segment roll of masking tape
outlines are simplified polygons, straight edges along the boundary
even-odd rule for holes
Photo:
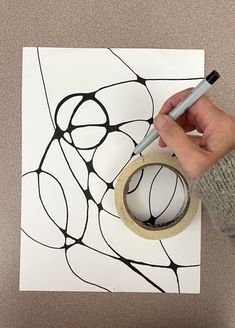
[[[189,189],[191,181],[176,158],[161,154],[154,154],[156,155],[140,156],[125,167],[119,176],[115,188],[115,201],[118,214],[128,228],[141,237],[146,239],[159,240],[168,238],[176,235],[182,232],[190,223],[194,217],[197,211],[199,202],[195,196],[189,193]],[[149,226],[145,224],[140,220],[137,219],[131,212],[127,205],[127,201],[126,197],[131,179],[136,172],[150,165],[161,166],[165,167],[173,171],[177,174],[181,181],[183,180],[186,187],[186,195],[184,203],[180,211],[175,215],[174,219],[170,220],[168,223],[157,226]]]

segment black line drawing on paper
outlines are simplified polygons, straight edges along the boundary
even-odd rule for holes
[[[169,261],[169,265],[164,265],[147,263],[126,257],[119,253],[108,241],[102,229],[101,218],[101,212],[108,214],[117,220],[120,220],[118,216],[107,209],[103,203],[103,201],[108,192],[114,190],[114,184],[117,177],[123,168],[132,160],[133,155],[131,152],[129,158],[121,169],[114,177],[111,181],[106,181],[99,173],[94,160],[98,148],[103,145],[108,136],[112,133],[117,133],[122,134],[129,138],[134,148],[137,144],[135,139],[122,128],[127,125],[138,122],[145,122],[148,126],[145,134],[148,132],[153,121],[154,109],[154,101],[151,93],[145,81],[178,80],[201,80],[202,77],[162,79],[158,78],[146,79],[138,74],[120,57],[111,49],[107,49],[108,52],[135,74],[136,78],[132,80],[123,81],[113,84],[103,86],[96,90],[86,93],[77,93],[69,94],[60,101],[57,106],[53,117],[48,97],[46,83],[43,72],[43,65],[40,56],[40,49],[36,48],[39,68],[47,104],[48,113],[54,130],[54,134],[48,142],[37,168],[23,174],[22,179],[29,178],[34,180],[35,186],[39,202],[47,218],[59,231],[63,236],[64,243],[60,246],[52,246],[34,238],[25,227],[21,229],[26,236],[42,246],[54,249],[54,251],[63,250],[66,262],[73,275],[85,283],[92,285],[101,290],[110,292],[114,291],[102,282],[94,281],[81,274],[74,266],[70,259],[70,252],[75,248],[89,251],[95,256],[100,256],[103,260],[107,259],[113,263],[119,263],[122,267],[127,269],[137,275],[158,292],[166,293],[166,291],[162,286],[150,278],[139,269],[142,267],[157,268],[163,270],[170,270],[174,273],[177,290],[180,294],[181,288],[178,272],[178,269],[200,267],[199,263],[191,263],[184,265],[175,262],[164,245],[164,241],[155,241],[159,244]],[[152,105],[151,114],[147,119],[145,118],[124,121],[120,123],[114,124],[110,121],[109,111],[99,99],[99,92],[106,89],[130,84],[131,83],[139,83],[144,87]],[[59,178],[44,167],[47,158],[51,150],[51,147],[56,144],[61,153],[63,160],[79,191],[83,193],[86,204],[86,212],[84,228],[80,237],[78,238],[68,231],[70,212],[68,199],[62,183]],[[43,178],[53,183],[60,192],[65,210],[65,222],[64,226],[58,223],[48,209],[48,204],[43,193]],[[107,253],[87,244],[84,239],[89,222],[89,212],[91,208],[95,208],[98,214],[99,236],[110,251]],[[69,148],[76,153],[77,158],[83,163],[87,173],[86,178],[84,183],[81,182],[75,173],[67,154]],[[79,112],[88,102],[96,107],[97,118],[95,122],[85,122],[79,123]],[[91,177],[95,177],[105,185],[104,191],[99,201],[96,200],[90,190],[90,181]],[[66,122],[61,115],[64,106],[70,99],[77,99],[77,102]],[[90,128],[94,129],[96,137],[88,141],[89,145],[80,144],[80,135],[89,135]],[[179,179],[176,178],[175,185],[172,196],[173,198]],[[146,223],[153,224],[153,216]],[[88,159],[84,154],[89,153]],[[163,209],[159,216],[164,213]],[[134,191],[137,186],[129,192]]]

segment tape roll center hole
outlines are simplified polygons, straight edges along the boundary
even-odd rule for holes
[[[127,207],[129,212],[135,221],[141,226],[148,229],[153,229],[174,224],[183,214],[185,212],[188,201],[188,189],[187,184],[183,176],[177,171],[166,165],[158,164],[152,164],[139,169],[130,177],[127,183],[125,197]]]

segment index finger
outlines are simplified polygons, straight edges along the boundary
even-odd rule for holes
[[[165,114],[170,112],[184,97],[190,93],[193,88],[189,88],[184,90],[183,90],[175,94],[166,100],[162,106],[160,112],[159,110],[159,114]]]

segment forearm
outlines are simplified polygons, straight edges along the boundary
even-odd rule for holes
[[[216,164],[211,167],[202,175],[195,179],[192,185],[191,191],[197,195],[207,207],[210,213],[210,215],[217,229],[230,239],[232,253],[235,254],[235,150],[233,150],[223,158],[219,160]]]

